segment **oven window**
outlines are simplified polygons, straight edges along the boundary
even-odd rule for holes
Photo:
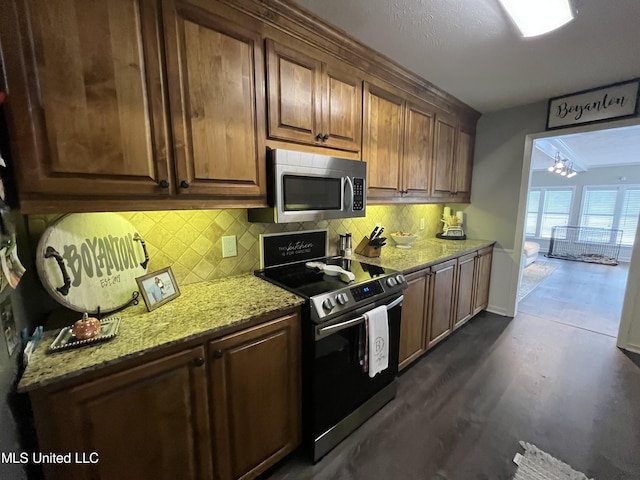
[[[341,178],[334,178],[316,177],[292,175],[283,175],[284,211],[328,210],[341,210],[342,204],[342,182]]]

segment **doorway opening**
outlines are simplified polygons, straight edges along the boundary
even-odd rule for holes
[[[640,125],[608,127],[583,132],[551,134],[532,139],[529,176],[523,222],[523,247],[516,310],[524,313],[553,315],[561,322],[614,337],[618,334],[631,256],[634,249],[640,209]],[[564,170],[557,168],[559,164],[571,167]],[[566,175],[575,170],[575,175]]]

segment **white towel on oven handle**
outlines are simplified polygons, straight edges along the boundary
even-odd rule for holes
[[[378,373],[388,368],[389,356],[389,334],[387,308],[384,304],[365,313],[365,320],[368,324],[368,371],[369,377],[373,378]]]

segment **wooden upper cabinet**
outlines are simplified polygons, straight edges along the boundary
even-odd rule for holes
[[[457,122],[453,117],[442,114],[437,114],[435,120],[435,133],[433,177],[432,197],[449,197],[452,193],[454,189],[454,172]]]
[[[363,145],[363,159],[367,162],[368,178],[367,189],[368,198],[379,199],[398,197],[402,195],[402,166],[404,123],[404,100],[398,96],[365,82],[364,93],[364,122]]]
[[[352,69],[348,69],[344,66],[338,67],[331,64],[324,64],[324,73],[323,77],[325,81],[323,102],[323,120],[322,127],[323,139],[325,134],[329,136],[327,140],[323,140],[323,145],[334,148],[352,151],[360,151],[361,147],[362,129],[362,78]]]
[[[278,44],[271,39],[267,39],[267,77],[268,110],[269,116],[268,120],[269,136],[273,138],[316,144],[316,136],[321,133],[322,91],[322,62],[291,48]]]
[[[264,82],[262,41],[259,34],[205,10],[207,6],[211,9],[211,2],[177,2],[166,0],[164,15],[166,38],[168,85],[175,150],[177,190],[181,194],[205,194],[226,197],[266,196],[266,186],[264,132]]]
[[[475,136],[461,127],[458,132],[456,151],[455,174],[455,183],[454,194],[464,197],[468,202],[470,199],[473,162],[474,144]]]
[[[270,138],[358,152],[361,144],[362,92],[362,81],[357,71],[335,60],[324,62],[297,49],[282,45],[271,39],[267,39],[267,90],[268,112],[268,133]]]
[[[207,383],[204,347],[198,347],[154,361],[36,399],[36,417],[41,452],[99,452],[99,462],[92,464],[45,464],[46,478],[102,479],[106,480],[147,478],[162,479],[194,479],[212,478],[210,424],[207,402]]]
[[[405,131],[403,154],[403,172],[404,178],[402,190],[407,195],[413,198],[429,198],[430,194],[433,151],[434,114],[430,111],[407,102],[406,110]]]
[[[159,188],[159,182],[169,180],[167,133],[162,87],[160,14],[157,0],[106,0],[99,2],[34,0],[27,2],[5,2],[3,30],[1,37],[5,59],[7,87],[11,100],[6,105],[13,146],[19,192],[24,201],[32,194],[49,195],[88,195],[113,196],[169,193],[169,188]]]

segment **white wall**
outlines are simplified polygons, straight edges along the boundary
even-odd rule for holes
[[[547,101],[484,114],[478,122],[476,137],[471,204],[466,207],[466,233],[471,238],[497,240],[494,258],[489,304],[489,310],[508,316],[516,315],[516,298],[522,253],[524,221],[524,210],[529,183],[532,146],[535,139],[567,133],[575,133],[603,128],[603,124],[554,131],[550,133],[544,133],[546,123]],[[631,261],[618,341],[619,347],[640,352],[640,252],[640,241],[636,241]],[[640,124],[639,118],[607,123],[608,127]]]

